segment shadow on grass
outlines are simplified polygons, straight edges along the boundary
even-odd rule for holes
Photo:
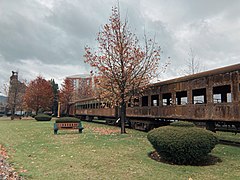
[[[77,132],[79,131],[75,131],[71,130],[73,131],[63,131],[59,132],[56,134],[53,133],[53,135],[57,136],[66,135],[71,134],[69,135],[77,134],[81,135],[82,133]]]
[[[221,163],[222,161],[221,159],[217,157],[212,155],[209,155],[205,157],[202,161],[198,162],[195,164],[191,164],[191,166],[206,166],[215,165],[217,163]],[[159,154],[155,151],[151,151],[153,152],[149,152],[148,155],[150,158],[156,161],[167,164],[174,165],[178,165],[180,164],[175,164],[171,162],[165,160],[161,158]]]

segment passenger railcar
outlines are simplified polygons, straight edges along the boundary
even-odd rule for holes
[[[138,97],[128,104],[127,111],[127,118],[133,128],[144,130],[148,130],[153,128],[162,124],[166,124],[172,120],[184,120],[204,123],[210,130],[218,130],[215,125],[231,126],[240,127],[240,64],[234,65],[209,71],[174,79],[152,84]],[[90,120],[95,117],[111,119],[118,119],[118,108],[112,108],[108,103],[100,102],[93,98],[92,98],[79,101],[75,103],[74,114],[84,117]]]

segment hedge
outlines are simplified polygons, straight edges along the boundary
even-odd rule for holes
[[[178,121],[171,123],[170,126],[179,127],[194,127],[195,126],[194,123],[185,121]]]
[[[51,116],[44,114],[39,114],[34,117],[37,121],[49,121],[53,118]]]
[[[59,123],[76,123],[81,122],[81,120],[77,118],[71,117],[62,117],[58,119],[54,122]]]
[[[153,147],[158,153],[162,159],[171,162],[175,164],[196,164],[204,159],[208,155],[218,142],[218,138],[211,132],[204,129],[199,128],[195,127],[186,127],[178,126],[172,125],[174,126],[167,126],[158,128],[153,130],[148,133],[147,137]]]

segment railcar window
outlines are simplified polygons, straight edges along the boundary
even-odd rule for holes
[[[183,91],[179,92],[176,92],[176,99],[177,105],[186,105],[188,103],[187,92],[188,91]]]
[[[134,107],[138,107],[139,105],[139,99],[138,98],[134,98]]]
[[[166,94],[162,94],[162,98],[163,106],[171,105],[172,103],[172,94],[170,93],[164,93]]]
[[[104,102],[100,104],[100,108],[105,108],[106,104]]]
[[[231,87],[230,85],[223,85],[225,86],[221,86],[213,87],[213,97],[214,103],[221,103],[228,102],[232,102]]]
[[[159,106],[159,95],[152,95],[151,98],[151,106]]]
[[[76,103],[75,107],[77,108],[75,109],[80,109],[81,105],[78,103]]]
[[[206,88],[201,88],[203,89],[198,89],[192,90],[192,104],[205,104],[207,103]]]
[[[131,99],[130,98],[127,104],[127,107],[132,107]]]
[[[108,108],[111,108],[111,106],[110,102],[106,102],[108,103],[106,104]]]
[[[148,106],[148,96],[143,96],[142,99],[142,106]]]

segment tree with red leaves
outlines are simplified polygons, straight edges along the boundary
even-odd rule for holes
[[[72,101],[74,90],[74,85],[72,80],[67,78],[65,78],[60,91],[60,101],[62,104],[62,106],[65,110],[67,115],[69,115],[69,111],[70,105],[69,103]]]
[[[145,41],[141,47],[138,39],[135,34],[130,31],[128,27],[128,22],[126,18],[122,23],[119,10],[119,7],[112,7],[112,14],[109,19],[109,23],[104,25],[102,29],[98,34],[97,40],[99,44],[99,49],[93,53],[91,48],[87,46],[85,48],[85,62],[88,63],[95,68],[99,79],[96,86],[101,96],[108,99],[109,101],[113,101],[115,105],[120,105],[121,111],[120,115],[121,121],[121,133],[125,133],[126,104],[135,95],[137,90],[149,84],[151,79],[157,74],[159,66],[160,56],[160,47],[156,43],[154,39],[147,39],[146,35],[144,35]]]
[[[44,79],[43,77],[39,76],[36,79],[31,81],[26,90],[24,98],[25,104],[29,109],[36,111],[36,115],[39,112],[40,108],[44,111],[47,110],[47,111],[52,109],[51,108],[53,103],[53,98],[54,96],[52,87],[50,82]]]

